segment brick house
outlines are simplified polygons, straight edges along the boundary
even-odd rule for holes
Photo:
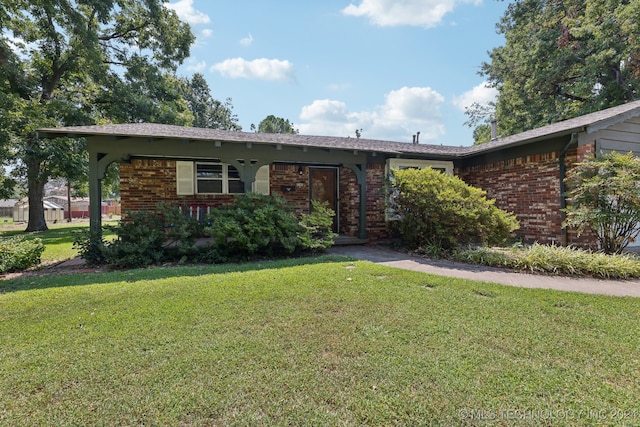
[[[580,238],[562,227],[563,216],[561,208],[565,206],[563,177],[573,164],[596,154],[615,151],[640,153],[640,100],[471,147],[459,147],[336,137],[236,132],[145,123],[42,129],[40,137],[55,137],[61,134],[71,137],[86,137],[90,159],[90,188],[91,206],[100,206],[100,183],[108,164],[120,162],[122,211],[151,209],[160,201],[187,206],[194,215],[202,215],[211,207],[230,202],[236,194],[252,191],[283,196],[298,213],[308,212],[311,199],[326,201],[337,211],[335,230],[342,235],[374,240],[389,237],[389,227],[385,215],[386,201],[384,182],[390,168],[433,167],[458,176],[468,183],[484,189],[499,207],[515,213],[521,225],[518,235],[525,240],[546,243],[593,245],[594,239],[584,235]],[[98,211],[91,213],[92,228],[100,230],[100,216]]]

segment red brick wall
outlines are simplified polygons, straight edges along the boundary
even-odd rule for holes
[[[468,184],[485,189],[488,197],[496,200],[496,205],[502,209],[516,214],[521,227],[516,233],[526,241],[537,241],[544,243],[560,242],[561,235],[560,230],[561,219],[559,208],[560,185],[559,180],[559,152],[548,153],[464,168],[456,173]]]
[[[158,202],[165,202],[172,205],[192,205],[219,206],[230,203],[234,200],[234,195],[200,195],[178,196],[176,190],[176,162],[172,160],[159,160],[133,159],[130,164],[120,164],[120,185],[122,212],[144,210],[153,210]]]
[[[389,232],[385,218],[385,164],[367,164],[366,182],[367,180],[366,191],[367,233],[369,239],[375,240],[389,238]]]
[[[552,152],[465,168],[455,173],[468,183],[486,190],[489,198],[495,198],[498,207],[515,213],[521,225],[518,235],[525,240],[544,243],[561,242],[561,228],[559,168],[559,152]],[[123,212],[134,210],[153,209],[157,202],[185,205],[219,206],[233,201],[234,195],[204,195],[176,196],[176,165],[174,160],[157,160],[135,159],[131,163],[120,165],[122,208]],[[308,167],[302,167],[302,175],[297,165],[274,164],[270,171],[271,193],[281,195],[291,204],[296,214],[308,213],[309,204]],[[368,164],[367,169],[367,235],[372,240],[388,238],[389,232],[385,219],[384,164]],[[359,202],[359,189],[354,172],[347,168],[339,168],[339,189],[340,193],[339,210],[340,234],[358,236]],[[594,144],[590,144],[568,151],[566,158],[567,171],[573,164],[594,155]],[[579,239],[575,230],[568,230],[569,243],[584,246],[593,246],[594,241],[593,233],[584,233]]]
[[[122,211],[153,210],[158,202],[188,206],[218,206],[230,203],[234,200],[234,195],[202,195],[178,196],[176,192],[176,162],[172,160],[133,159],[130,164],[120,164]],[[271,194],[279,194],[291,205],[298,216],[309,211],[309,168],[303,165],[301,174],[299,165],[273,164],[270,170],[270,186]],[[384,217],[384,165],[373,165],[367,166],[367,232],[370,239],[387,238],[387,227]],[[339,215],[340,233],[353,236],[358,236],[360,190],[354,172],[347,168],[339,168]]]
[[[339,222],[340,234],[351,236],[358,236],[359,207],[360,199],[359,193],[360,189],[354,172],[347,168],[340,168],[339,173]]]
[[[309,213],[309,187],[308,183],[309,177],[309,171],[307,167],[302,167],[302,174],[299,173],[299,166],[286,164],[276,164],[271,166],[270,173],[270,188],[271,194],[277,194],[285,198],[295,211],[296,215],[300,216],[303,213]]]
[[[515,233],[525,241],[537,241],[541,243],[562,243],[562,215],[560,211],[560,171],[559,166],[560,152],[550,152],[486,164],[468,167],[455,171],[457,175],[470,185],[484,189],[488,197],[496,200],[496,206],[515,214],[522,227]],[[567,152],[565,163],[568,171],[575,163],[594,153],[593,143]],[[593,246],[593,235],[585,232],[579,239],[575,230],[568,230],[568,243],[583,246]]]

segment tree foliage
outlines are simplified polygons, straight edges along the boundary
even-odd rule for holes
[[[580,233],[589,228],[596,233],[601,250],[608,254],[619,253],[631,243],[635,241],[640,233],[640,160],[631,153],[624,155],[612,151],[610,154],[577,164],[567,175],[566,181],[569,187],[568,200],[570,204],[566,209],[566,224],[577,228]]]
[[[297,134],[300,132],[295,129],[293,124],[287,119],[277,117],[273,115],[270,115],[263,119],[260,123],[257,129],[257,132],[266,133],[291,134]],[[255,129],[255,127],[252,123],[252,129]]]
[[[199,73],[195,73],[191,79],[185,78],[181,80],[181,92],[188,105],[189,109],[193,115],[193,121],[192,126],[196,127],[218,129],[234,131],[241,131],[242,127],[239,125],[237,116],[233,112],[232,102],[231,98],[227,98],[224,103],[213,98],[209,87],[203,75]]]
[[[52,177],[71,178],[68,173],[77,171],[85,160],[82,142],[66,138],[50,140],[36,138],[36,128],[88,124],[106,122],[151,120],[166,123],[189,124],[193,118],[179,92],[179,80],[172,76],[177,67],[189,54],[189,48],[194,39],[188,25],[180,21],[174,11],[165,7],[163,0],[28,0],[0,2],[0,89],[2,108],[0,115],[0,153],[15,155],[19,160],[19,170],[27,177],[30,206],[28,231],[46,230],[42,205],[44,185]]]
[[[640,85],[640,2],[621,0],[516,0],[509,5],[497,28],[505,38],[505,45],[495,48],[489,53],[490,61],[482,65],[482,73],[499,93],[495,113],[501,135],[512,134],[621,104],[637,98]]]

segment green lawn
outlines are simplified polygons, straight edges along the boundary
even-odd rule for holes
[[[70,223],[64,222],[56,224],[49,224],[49,230],[43,232],[25,233],[26,223],[18,229],[14,223],[11,228],[3,228],[0,224],[0,237],[5,237],[17,235],[24,235],[28,237],[37,237],[41,239],[46,246],[41,258],[43,263],[49,264],[73,258],[77,256],[77,251],[73,247],[74,233],[89,228],[89,222],[74,222]],[[110,238],[114,236],[112,232],[104,231],[104,238]],[[104,222],[103,225],[114,225],[118,222],[110,221],[112,222]]]
[[[326,257],[210,267],[155,268],[122,272],[34,277],[0,281],[0,425],[160,425],[193,426],[236,425],[639,425],[640,421],[640,341],[638,337],[640,309],[637,299],[508,287],[432,276],[361,262]]]

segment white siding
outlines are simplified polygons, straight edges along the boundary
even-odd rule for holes
[[[606,154],[612,151],[616,151],[622,153],[633,152],[636,156],[640,156],[640,118],[633,118],[621,123],[616,124],[606,129],[599,131],[594,135],[598,142],[598,147],[601,154]]]

